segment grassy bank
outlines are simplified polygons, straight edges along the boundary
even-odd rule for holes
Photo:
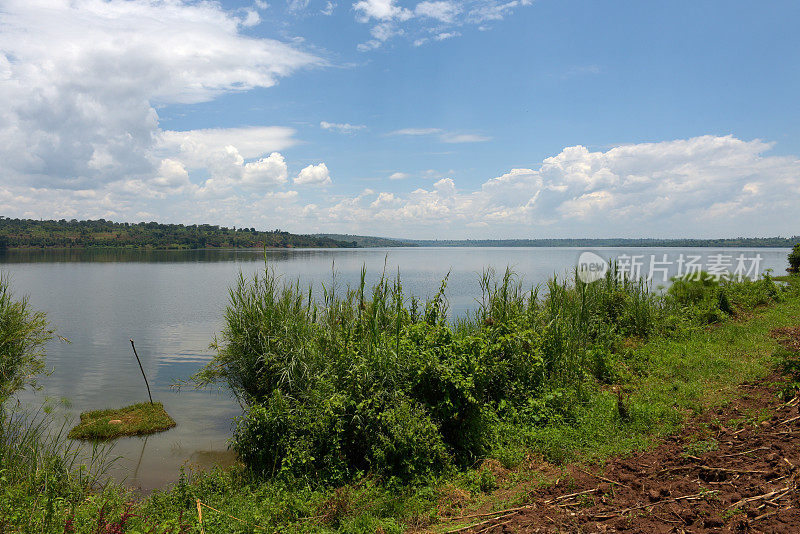
[[[224,330],[217,341],[218,358],[198,377],[202,383],[221,383],[239,396],[246,410],[237,424],[234,444],[245,464],[231,470],[208,473],[184,472],[180,483],[129,506],[132,496],[116,486],[99,491],[84,483],[70,483],[46,503],[40,498],[43,481],[21,477],[4,481],[0,503],[0,524],[24,532],[198,532],[197,507],[201,502],[205,532],[314,531],[399,532],[411,527],[438,528],[439,518],[488,505],[502,507],[522,500],[526,488],[557,476],[559,463],[597,458],[649,445],[654,437],[677,430],[687,416],[726,401],[740,383],[764,377],[776,367],[775,342],[768,336],[770,329],[800,323],[800,283],[796,277],[781,286],[769,281],[720,284],[708,279],[678,282],[669,293],[657,297],[640,284],[620,279],[614,273],[597,283],[552,282],[540,291],[523,291],[510,272],[500,279],[482,278],[483,298],[476,313],[453,324],[447,321],[445,291],[424,303],[403,297],[400,280],[384,280],[371,290],[363,286],[342,293],[327,287],[319,304],[296,286],[286,287],[268,273],[255,280],[243,280],[232,291]]]

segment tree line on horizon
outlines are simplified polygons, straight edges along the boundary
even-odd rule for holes
[[[304,248],[413,247],[714,247],[778,247],[791,248],[800,241],[800,236],[784,237],[744,237],[711,239],[613,238],[489,239],[437,240],[400,239],[342,234],[318,234],[310,235],[294,234],[278,229],[269,231],[205,224],[186,225],[151,222],[128,223],[104,220],[41,220],[0,217],[0,249],[81,248],[142,248],[163,249],[250,248]]]
[[[800,235],[790,237],[747,237],[702,239],[688,238],[563,238],[474,240],[470,239],[458,240],[408,240],[414,245],[424,247],[581,247],[720,247],[791,248],[800,240]]]
[[[330,248],[355,247],[356,243],[338,241],[325,237],[293,234],[282,230],[259,231],[254,228],[242,228],[203,224],[198,225],[166,224],[151,222],[129,223],[108,221],[104,219],[79,221],[75,219],[48,220],[14,219],[0,216],[0,249],[33,248],[90,248],[95,247],[177,249],[234,248],[252,248],[256,247],[283,248],[311,247]]]

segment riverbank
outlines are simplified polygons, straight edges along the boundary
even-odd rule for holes
[[[100,532],[198,532],[197,501],[201,503],[205,532],[251,532],[254,524],[271,530],[298,531],[395,531],[445,528],[446,518],[522,505],[533,487],[553,482],[570,462],[589,462],[653,446],[661,437],[679,430],[686,421],[736,397],[739,385],[766,377],[776,368],[775,341],[768,335],[772,329],[797,325],[800,317],[797,280],[793,278],[776,303],[738,310],[735,316],[722,317],[709,327],[686,328],[676,335],[640,341],[629,337],[614,382],[598,382],[572,417],[523,428],[518,425],[501,426],[490,452],[469,468],[452,468],[407,482],[366,473],[343,484],[316,483],[312,478],[272,477],[265,480],[242,467],[202,474],[187,467],[177,485],[138,501],[122,487],[108,486],[101,491],[77,485],[78,478],[68,476],[49,501],[41,490],[48,481],[29,477],[18,483],[4,486],[0,502],[0,520],[22,532],[63,532],[65,524],[79,533],[104,524]]]

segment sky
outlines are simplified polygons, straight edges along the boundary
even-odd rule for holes
[[[203,223],[307,233],[341,233],[427,239],[589,237],[714,237],[800,235],[800,31],[800,3],[719,1],[421,0],[262,0],[207,2],[176,0],[0,0],[0,216],[26,218]]]

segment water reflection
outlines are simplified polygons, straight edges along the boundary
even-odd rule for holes
[[[166,263],[225,262],[236,261],[246,262],[251,261],[264,262],[266,252],[262,249],[217,249],[195,250],[156,250],[134,249],[99,249],[21,250],[0,250],[0,263],[46,263],[69,262],[125,262]],[[270,261],[284,261],[307,256],[332,255],[342,249],[267,249],[266,255]]]

